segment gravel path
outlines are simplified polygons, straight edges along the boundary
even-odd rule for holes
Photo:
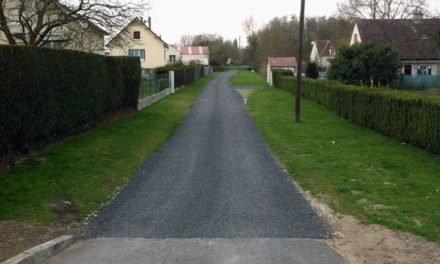
[[[233,72],[229,72],[211,80],[205,88],[196,103],[189,112],[183,125],[174,136],[167,142],[137,171],[132,180],[109,205],[105,206],[96,218],[91,221],[88,233],[89,238],[194,238],[322,238],[328,235],[328,227],[314,212],[276,162],[258,131],[240,96],[229,83],[229,79]]]

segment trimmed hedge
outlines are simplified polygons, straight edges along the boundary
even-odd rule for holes
[[[440,97],[427,97],[415,94],[377,88],[364,88],[357,86],[342,84],[336,81],[316,80],[305,78],[302,82],[302,96],[307,99],[323,105],[340,116],[365,127],[373,129],[388,136],[395,138],[400,141],[412,144],[426,149],[435,153],[440,153]],[[274,86],[294,93],[296,89],[296,78],[290,77],[282,76],[280,72],[273,72]]]
[[[195,73],[196,69],[200,70],[201,72],[200,78],[204,76],[204,66],[202,65],[173,65],[169,66],[159,67],[155,69],[155,74],[167,73],[171,71],[174,71],[175,73],[179,73],[183,72],[183,80],[178,81],[176,77],[175,83],[175,86],[178,87],[181,85],[188,85],[194,82],[195,80]]]
[[[52,139],[74,134],[89,129],[104,114],[128,108],[136,109],[141,75],[141,70],[138,58],[128,57],[107,57],[99,55],[66,50],[59,50],[26,46],[0,45],[0,157],[12,152],[26,152],[30,149],[46,145]]]

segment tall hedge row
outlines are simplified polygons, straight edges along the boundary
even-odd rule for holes
[[[436,153],[440,153],[440,97],[425,97],[420,95],[409,93],[405,93],[393,90],[385,90],[377,88],[364,88],[357,86],[349,85],[345,85],[335,81],[304,79],[302,82],[302,96],[307,99],[325,106],[330,110],[345,118],[350,120],[355,123],[375,130],[400,141],[409,143],[426,149]],[[274,72],[273,76],[275,86],[293,93],[296,89],[296,78],[283,76],[279,72]]]
[[[43,146],[51,139],[73,134],[86,130],[91,126],[104,114],[128,108],[136,109],[138,92],[140,84],[141,71],[139,59],[131,57],[110,57],[80,52],[21,46],[11,46],[1,45],[0,50],[0,158],[9,152],[19,151],[25,152],[31,148]]]

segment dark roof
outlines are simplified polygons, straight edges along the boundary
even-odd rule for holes
[[[129,23],[115,36],[106,44],[107,48],[111,42],[116,38],[130,25],[135,22],[139,22],[140,23],[148,30],[158,39],[162,42],[167,49],[169,47],[167,43],[159,36],[155,33],[140,19],[136,17]]]
[[[272,67],[297,67],[297,62],[295,57],[268,57],[268,64]]]
[[[401,60],[412,60],[435,59],[440,59],[440,19],[379,19],[375,20],[369,19],[358,20],[357,25],[362,43],[363,42],[371,42],[377,44],[390,44],[396,48],[399,53]]]
[[[335,52],[337,51],[337,47],[333,41],[329,40],[321,40],[317,39],[316,38],[315,43],[317,47],[318,53],[320,57],[326,57],[333,56],[335,55],[330,55],[330,51],[332,48],[336,51]]]

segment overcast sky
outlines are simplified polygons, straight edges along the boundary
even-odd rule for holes
[[[216,33],[230,40],[241,37],[242,46],[246,43],[245,36],[242,25],[246,18],[253,16],[257,27],[269,22],[273,17],[278,17],[295,15],[299,17],[300,11],[300,0],[272,0],[268,1],[250,0],[222,0],[218,1],[200,0],[150,0],[152,9],[148,12],[152,19],[152,30],[163,38],[167,43],[172,44],[178,43],[182,35],[194,35],[204,33]],[[305,8],[306,16],[330,16],[336,13],[338,0],[306,0],[306,6]],[[440,0],[428,0],[431,4],[431,8],[440,9]]]

